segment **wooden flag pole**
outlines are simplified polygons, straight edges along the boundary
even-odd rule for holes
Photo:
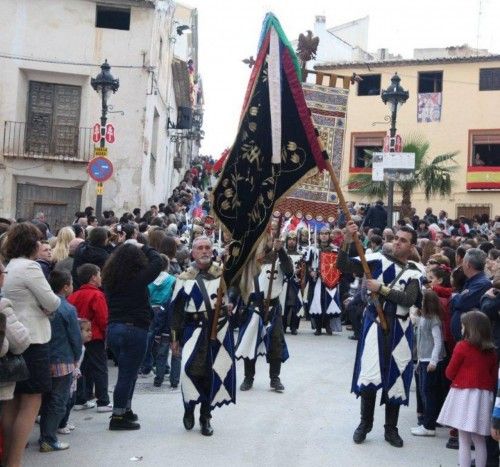
[[[213,341],[217,340],[217,335],[218,331],[217,329],[220,313],[222,306],[222,302],[224,291],[226,285],[224,279],[225,263],[225,259],[222,264],[223,264],[223,270],[220,277],[220,281],[219,286],[217,292],[217,296],[213,316],[213,320],[211,330],[210,339]]]
[[[326,160],[326,167],[333,183],[338,197],[340,206],[344,213],[347,221],[352,221],[352,218],[347,206],[340,184],[331,164],[330,160]],[[367,279],[371,279],[372,277],[370,269],[366,260],[364,249],[357,232],[353,233],[353,240],[365,275]],[[382,328],[386,333],[388,329],[387,322],[381,305],[377,295],[375,292],[370,292],[371,298],[376,308],[378,317]],[[318,136],[318,142],[323,150],[322,140]]]

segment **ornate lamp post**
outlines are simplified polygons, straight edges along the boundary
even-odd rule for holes
[[[409,97],[409,92],[403,89],[400,84],[401,79],[396,72],[391,79],[391,83],[387,89],[382,91],[381,98],[384,104],[389,104],[391,113],[390,141],[389,152],[395,152],[396,122],[398,109],[406,102]],[[388,227],[392,227],[393,221],[394,189],[394,181],[389,179],[388,192],[388,222],[387,220]]]
[[[106,141],[105,137],[109,97],[119,89],[119,79],[115,79],[110,72],[111,68],[106,59],[104,63],[101,66],[101,71],[95,78],[91,78],[91,86],[101,97],[101,132],[100,147],[104,149]],[[98,188],[96,202],[96,215],[99,219],[102,214],[102,182],[98,182]]]

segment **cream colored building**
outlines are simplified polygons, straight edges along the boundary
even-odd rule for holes
[[[341,174],[341,178],[347,200],[370,201],[361,197],[347,187],[349,175],[372,170],[365,167],[363,159],[364,149],[380,149],[389,124],[383,119],[391,113],[380,98],[381,91],[387,88],[394,73],[399,73],[402,87],[409,91],[409,98],[399,111],[397,117],[398,134],[404,138],[410,135],[420,135],[431,143],[430,156],[453,151],[459,151],[457,158],[458,167],[454,177],[453,194],[443,199],[435,198],[427,202],[422,192],[418,191],[413,194],[412,204],[420,215],[428,205],[436,211],[445,209],[452,217],[485,212],[491,215],[500,215],[500,55],[479,56],[451,56],[443,58],[404,59],[368,62],[334,63],[316,66],[316,71],[347,76],[356,73],[363,78],[363,82],[352,85],[349,94],[347,120]],[[397,207],[402,197],[397,191],[394,200]],[[481,161],[473,160],[477,153]]]
[[[96,182],[90,180],[86,170],[88,162],[93,156],[92,126],[100,120],[100,98],[90,85],[90,79],[100,72],[99,65],[107,59],[114,77],[120,80],[119,90],[110,98],[108,120],[115,127],[116,141],[108,146],[108,156],[114,166],[113,177],[104,183],[103,209],[112,209],[118,214],[136,207],[145,208],[166,200],[185,169],[186,156],[181,163],[173,161],[177,157],[176,144],[170,137],[168,126],[178,126],[179,93],[191,89],[186,64],[197,47],[196,41],[180,51],[176,50],[189,35],[195,34],[196,25],[176,20],[176,2],[155,0],[3,0],[0,5],[0,123],[0,216],[30,218],[38,211],[45,211],[52,226],[58,227],[72,220],[74,212],[96,202]],[[196,11],[180,6],[182,18],[196,18]],[[172,73],[174,61],[184,67],[184,73]]]

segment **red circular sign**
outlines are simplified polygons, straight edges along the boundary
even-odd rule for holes
[[[113,172],[113,166],[110,160],[105,157],[96,157],[91,159],[87,167],[87,172],[92,179],[98,182],[104,182],[108,180],[112,176]]]

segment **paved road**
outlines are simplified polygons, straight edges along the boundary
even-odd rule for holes
[[[346,338],[350,332],[335,336],[314,336],[310,330],[302,329],[297,336],[287,336],[291,358],[283,365],[282,380],[287,390],[281,394],[270,391],[266,365],[261,358],[257,365],[257,375],[253,390],[246,393],[238,392],[237,405],[214,410],[212,424],[216,433],[210,438],[202,437],[197,427],[191,432],[186,432],[182,425],[183,410],[180,392],[173,393],[165,386],[159,389],[152,387],[152,378],[139,380],[133,407],[140,417],[142,429],[134,432],[111,432],[107,430],[108,414],[99,414],[92,410],[72,413],[72,421],[78,426],[76,431],[60,438],[71,443],[71,448],[64,452],[42,454],[37,451],[37,427],[32,435],[25,459],[25,466],[75,466],[116,467],[133,466],[248,466],[399,466],[432,467],[457,465],[457,451],[446,450],[447,430],[439,428],[437,438],[417,438],[409,434],[410,427],[416,424],[414,392],[410,408],[402,407],[399,426],[405,445],[402,449],[392,448],[383,438],[383,407],[376,407],[374,428],[363,445],[355,445],[352,441],[352,433],[358,422],[359,403],[349,391],[356,343]],[[238,365],[238,383],[243,378],[243,366],[241,361]],[[110,367],[112,381],[117,371]],[[138,461],[130,460],[135,456],[143,459]]]

